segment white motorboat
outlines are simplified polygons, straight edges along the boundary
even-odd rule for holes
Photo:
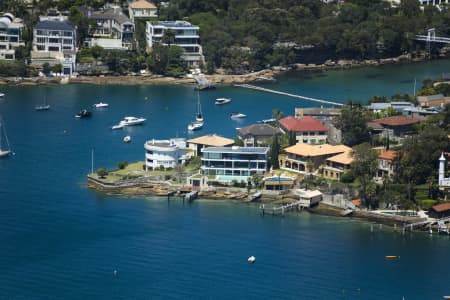
[[[248,263],[251,264],[253,264],[256,260],[255,256],[250,256],[248,259]]]
[[[12,154],[12,152],[10,149],[8,138],[3,123],[2,125],[2,121],[0,118],[0,158],[2,158],[8,156]],[[5,144],[5,149],[3,149],[2,139],[4,136]]]
[[[191,131],[199,130],[200,129],[203,127],[203,122],[195,121],[196,122],[191,122],[188,126],[188,130]]]
[[[0,98],[2,98],[6,95],[4,93],[0,93]]]
[[[230,114],[230,116],[232,119],[245,118],[246,116],[245,114],[237,112],[234,112]]]
[[[100,102],[93,105],[95,108],[104,108],[109,106],[109,104],[107,103]]]
[[[119,122],[119,124],[112,126],[112,129],[118,129],[122,128],[126,126],[131,126],[143,124],[146,120],[145,118],[129,117],[125,117],[124,119]]]
[[[265,124],[269,123],[273,123],[277,121],[275,118],[271,118],[269,119],[264,119],[260,121],[257,122],[259,123],[263,123]]]
[[[222,105],[228,103],[232,102],[231,101],[231,99],[229,98],[218,98],[215,100],[215,104],[218,105]]]
[[[131,140],[131,136],[128,135],[124,137],[123,140],[125,143],[129,143]]]

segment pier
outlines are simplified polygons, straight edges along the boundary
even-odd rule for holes
[[[319,99],[298,95],[297,95],[285,92],[269,89],[253,85],[247,84],[237,84],[234,86],[250,89],[266,92],[281,95],[300,99],[319,103],[323,104],[327,104],[335,106],[342,106],[345,104],[326,100]]]
[[[445,217],[447,218],[443,218],[435,220],[430,220],[406,224],[403,227],[404,230],[410,229],[411,231],[416,227],[430,227],[436,224],[437,224],[438,233],[439,232],[443,232],[449,234],[450,234],[450,231],[447,225],[450,221],[450,217]]]
[[[262,215],[268,214],[275,215],[283,215],[287,212],[295,210],[298,211],[302,210],[309,207],[309,205],[305,205],[304,201],[300,200],[297,201],[289,204],[283,205],[276,207],[266,208],[264,204],[262,204],[259,208],[260,211]]]

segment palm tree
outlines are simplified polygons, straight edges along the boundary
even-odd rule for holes
[[[167,44],[169,48],[175,41],[176,32],[174,30],[170,29],[166,29],[164,32],[164,34],[162,40],[163,43]]]

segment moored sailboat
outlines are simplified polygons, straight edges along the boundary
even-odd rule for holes
[[[0,119],[0,158],[2,158],[8,156],[12,154],[12,151],[11,151],[8,139],[4,125],[2,121],[2,119]],[[3,140],[5,140],[5,148],[3,148],[3,143],[2,145]],[[4,136],[4,139],[3,138]]]

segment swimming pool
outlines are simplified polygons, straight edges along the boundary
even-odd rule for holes
[[[247,182],[248,178],[248,176],[243,176],[225,175],[217,175],[216,178],[217,181],[225,182],[229,182],[234,181],[240,182],[242,181]]]

